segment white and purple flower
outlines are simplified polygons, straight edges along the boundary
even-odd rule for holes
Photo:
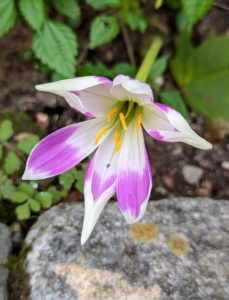
[[[57,175],[70,169],[81,161],[97,148],[87,170],[84,186],[85,194],[85,213],[81,241],[83,245],[89,237],[105,205],[112,196],[117,193],[118,204],[127,222],[132,223],[141,219],[145,211],[152,186],[152,179],[151,170],[144,142],[142,126],[154,139],[167,142],[184,142],[200,149],[210,149],[212,145],[196,134],[181,115],[172,108],[162,104],[154,103],[152,90],[149,85],[138,80],[119,74],[113,81],[103,77],[93,76],[64,80],[57,82],[39,85],[35,88],[41,91],[51,92],[63,96],[72,108],[87,116],[94,117],[93,119],[65,127],[49,135],[36,145],[30,155],[23,178],[31,180],[42,179]]]

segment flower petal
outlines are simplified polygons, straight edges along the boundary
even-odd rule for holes
[[[118,201],[120,208],[124,215],[128,223],[132,223],[137,221],[141,219],[144,214],[147,205],[151,190],[152,186],[152,176],[147,154],[145,148],[142,130],[141,127],[135,132],[134,125],[134,121],[128,128],[125,134],[124,138],[123,143],[120,150],[120,157],[118,165],[117,188],[117,195]]]
[[[131,78],[129,76],[119,75],[114,78],[111,88],[110,92],[118,99],[122,101],[129,100],[133,100],[139,104],[140,105],[142,105],[153,102],[153,94],[150,85],[142,82],[137,79]]]
[[[89,165],[85,179],[84,191],[85,197],[85,212],[82,235],[81,238],[81,244],[85,243],[89,237],[105,205],[115,192],[116,186],[117,168],[119,156],[119,153],[114,153],[115,146],[114,137],[111,133],[107,138],[105,142],[101,144]]]
[[[35,86],[37,90],[42,91],[51,92],[63,96],[72,108],[82,113],[87,116],[94,117],[98,117],[102,116],[112,109],[116,105],[117,101],[114,97],[110,92],[110,87],[112,82],[108,79],[104,77],[94,76],[85,76],[85,77],[63,80],[51,83],[44,84]]]
[[[143,106],[143,121],[142,123],[147,132],[154,138],[161,141],[170,142],[183,142],[191,145],[197,148],[206,150],[212,148],[211,144],[196,134],[191,128],[187,122],[180,113],[175,110],[169,106],[157,103]]]
[[[78,163],[92,152],[107,136],[110,130],[106,131],[99,141],[98,145],[95,145],[95,137],[107,121],[103,118],[98,118],[65,127],[47,136],[34,147],[27,161],[26,169],[22,179],[31,179],[33,180],[42,179],[54,176],[64,172],[68,170]]]

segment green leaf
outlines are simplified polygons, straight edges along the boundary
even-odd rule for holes
[[[52,0],[52,4],[55,8],[58,11],[62,14],[70,18],[75,19],[79,17],[80,17],[80,8],[78,4],[75,0]]]
[[[2,159],[3,155],[3,148],[1,144],[0,145],[0,159]]]
[[[29,218],[30,216],[30,212],[29,203],[27,200],[27,202],[21,205],[17,206],[17,208],[15,210],[17,217],[20,220],[25,220]]]
[[[15,188],[12,183],[12,180],[8,179],[5,179],[7,180],[2,183],[1,182],[0,189],[0,194],[4,197],[2,198],[8,199],[12,199],[13,196],[15,192]],[[6,175],[5,178],[7,178]],[[0,175],[1,177],[1,173]]]
[[[20,10],[23,16],[30,26],[35,30],[39,30],[41,27],[44,21],[45,17],[45,9],[43,0],[20,0],[19,5]]]
[[[167,90],[162,92],[161,92],[160,96],[161,98],[161,102],[172,107],[176,110],[180,112],[186,119],[188,116],[187,108],[183,100],[178,91],[174,90]]]
[[[149,80],[154,80],[161,76],[162,76],[166,69],[168,64],[169,55],[164,55],[164,56],[157,59],[156,60],[153,65],[150,71],[149,76]]]
[[[39,212],[41,208],[41,206],[39,202],[33,199],[29,199],[28,203],[29,202],[30,209],[34,212]]]
[[[33,197],[35,193],[35,191],[33,187],[29,184],[25,182],[23,182],[18,186],[17,191],[18,191],[26,193],[28,196]]]
[[[195,48],[191,45],[189,37],[185,32],[176,39],[176,56],[171,62],[171,71],[177,83],[182,90],[185,99],[193,110],[203,114],[212,121],[219,118],[223,118],[229,121],[229,91],[228,87],[229,79],[229,57],[227,51],[224,50],[229,48],[229,40],[228,36],[217,37],[213,35],[208,36],[202,44]]]
[[[13,125],[11,121],[7,120],[5,120],[1,122],[0,127],[0,141],[5,141],[9,139],[13,134],[14,133],[13,129]]]
[[[87,5],[88,4],[96,10],[103,10],[108,7],[118,8],[120,6],[121,2],[121,0],[86,0]]]
[[[12,197],[12,201],[16,203],[22,203],[28,200],[29,199],[29,195],[24,192],[20,191],[16,191]]]
[[[190,26],[190,29],[197,21],[201,19],[201,18],[210,8],[213,2],[213,0],[182,0],[182,4],[188,18]]]
[[[124,22],[133,30],[137,30],[141,32],[142,34],[146,29],[147,25],[147,21],[145,17],[140,9],[136,9],[132,11],[129,10],[125,10],[121,11],[121,16]]]
[[[52,69],[64,76],[69,77],[74,77],[76,65],[76,61],[75,58],[78,52],[77,49],[78,47],[75,35],[71,28],[63,24],[47,20],[45,22],[41,32],[35,34],[33,40],[32,47],[36,55],[43,63],[48,65]]]
[[[40,192],[36,194],[35,199],[35,200],[40,201],[38,202],[42,205],[40,206],[45,209],[50,207],[52,204],[52,194],[48,192]]]
[[[12,28],[15,22],[16,18],[16,9],[14,0],[1,0],[0,3],[0,37],[2,36],[10,30],[10,28]]]
[[[181,0],[165,0],[164,2],[168,5],[173,8],[180,8],[181,4]]]
[[[92,21],[92,22],[90,30],[90,48],[93,49],[98,46],[109,42],[115,38],[118,34],[120,30],[119,24],[117,18],[113,15],[101,15],[97,17]]]
[[[67,77],[60,74],[54,71],[53,73],[52,71],[51,80],[53,82],[61,80],[67,79]]]
[[[76,176],[77,181],[76,183],[76,187],[82,194],[84,190],[84,186],[85,172],[86,174],[85,170],[79,170],[81,171],[77,171]]]
[[[65,187],[66,189],[70,189],[75,180],[75,178],[73,174],[72,174],[68,171],[64,173],[62,173],[59,177],[59,183]]]
[[[55,203],[59,202],[61,198],[61,193],[57,190],[55,186],[50,186],[47,191],[51,194],[52,194],[52,202]]]
[[[18,149],[19,149],[28,155],[29,155],[34,146],[38,143],[40,139],[39,136],[35,135],[31,135],[29,136],[25,139],[20,141],[17,145]]]
[[[19,159],[15,153],[11,152],[12,153],[8,153],[6,156],[4,164],[4,168],[5,172],[9,175],[13,174],[14,172],[19,170],[21,166],[21,163]]]
[[[127,75],[131,77],[135,77],[136,71],[130,64],[124,62],[118,63],[111,68],[107,68],[102,62],[98,61],[96,62],[98,63],[94,64],[88,62],[83,65],[78,69],[78,73],[82,76],[86,76],[95,74],[99,76],[103,76],[112,79],[119,74]]]

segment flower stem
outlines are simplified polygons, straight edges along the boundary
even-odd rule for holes
[[[154,38],[150,47],[142,63],[136,76],[136,79],[138,79],[144,82],[145,82],[149,74],[151,68],[157,56],[162,45],[162,39],[158,36]]]

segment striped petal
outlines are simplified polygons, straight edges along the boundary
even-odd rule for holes
[[[110,91],[110,87],[112,83],[110,80],[104,77],[94,76],[85,76],[85,77],[63,80],[51,83],[44,84],[35,86],[37,90],[49,92],[63,96],[72,108],[82,113],[87,116],[92,117],[99,117],[104,115],[116,105],[117,101],[114,96],[111,95]]]
[[[152,176],[147,154],[145,148],[142,130],[141,127],[136,131],[134,128],[134,122],[132,122],[128,128],[125,134],[124,140],[120,150],[120,157],[118,166],[117,189],[117,195],[118,201],[120,208],[124,215],[127,222],[132,223],[137,221],[141,219],[145,212],[149,197],[152,186]]]
[[[85,243],[89,237],[105,205],[115,192],[116,186],[117,168],[119,156],[119,153],[114,153],[115,146],[114,137],[111,133],[107,138],[105,142],[101,144],[89,165],[85,179],[84,193],[85,195],[85,212],[82,235],[81,238],[81,244]]]
[[[154,103],[143,107],[143,121],[142,123],[147,132],[154,138],[161,141],[168,142],[183,142],[191,145],[197,148],[206,150],[212,148],[211,144],[196,134],[191,128],[187,122],[179,112],[168,106],[158,103]]]
[[[48,178],[64,172],[70,169],[94,151],[97,146],[102,143],[109,133],[109,130],[102,136],[97,145],[95,145],[95,138],[99,131],[107,122],[104,118],[98,118],[65,127],[47,136],[34,147],[27,161],[26,169],[22,179],[34,180]]]
[[[129,76],[119,75],[114,78],[113,83],[110,90],[113,95],[118,99],[122,101],[131,100],[137,102],[140,106],[148,103],[152,103],[154,101],[153,98],[153,94],[149,84],[144,83],[138,80],[139,79],[130,78]]]

